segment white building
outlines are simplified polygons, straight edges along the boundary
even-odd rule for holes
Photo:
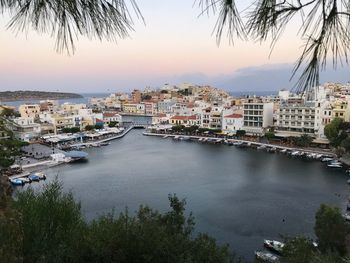
[[[316,113],[315,104],[311,102],[312,103],[300,104],[293,104],[281,105],[281,106],[277,113],[276,131],[277,131],[276,135],[285,136],[299,136],[303,134],[307,134],[311,136],[315,136],[317,126],[315,120]]]
[[[229,115],[223,116],[222,121],[222,131],[229,133],[233,133],[235,134],[237,130],[242,130],[244,121],[243,120],[243,115],[239,114],[231,114]]]
[[[15,137],[21,140],[25,141],[29,141],[36,138],[40,137],[41,133],[41,125],[37,123],[34,122],[34,117],[24,118],[20,117],[22,118],[17,118],[13,119],[13,123],[9,124],[10,128],[14,133]]]
[[[254,99],[249,99],[247,102],[243,103],[243,117],[244,119],[243,128],[248,134],[257,135],[263,135],[266,128],[273,126],[273,112],[274,104],[271,102],[267,103]]]

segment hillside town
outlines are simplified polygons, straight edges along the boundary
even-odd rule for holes
[[[86,137],[95,132],[97,127],[102,136],[109,132],[113,133],[119,127],[126,123],[137,122],[137,116],[148,117],[146,125],[159,127],[166,126],[196,126],[200,128],[217,131],[227,135],[234,135],[239,131],[243,131],[247,135],[260,137],[272,131],[277,138],[296,137],[306,134],[312,137],[315,144],[327,145],[328,141],[324,133],[324,127],[337,117],[350,122],[350,84],[344,84],[327,83],[322,86],[316,87],[304,94],[295,94],[287,90],[280,90],[277,95],[265,96],[252,96],[234,97],[222,90],[208,86],[202,86],[187,84],[177,85],[167,85],[158,89],[147,88],[143,91],[135,89],[130,94],[124,93],[115,93],[103,98],[91,98],[88,104],[59,103],[53,100],[44,100],[37,104],[25,104],[18,106],[18,116],[5,117],[5,126],[14,133],[15,137],[23,141],[32,142],[42,137],[55,136],[66,141],[72,133],[85,132]],[[1,106],[0,110],[11,109],[16,111],[17,109],[9,106]]]

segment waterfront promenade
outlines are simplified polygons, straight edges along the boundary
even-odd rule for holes
[[[239,142],[243,143],[252,147],[260,147],[260,146],[268,148],[274,148],[277,150],[298,151],[309,153],[320,154],[333,157],[336,158],[336,154],[333,153],[329,151],[310,149],[291,147],[284,146],[275,144],[264,143],[246,140],[236,139],[225,139],[229,142]],[[175,138],[176,136],[181,137],[185,137],[198,140],[201,139],[216,139],[218,142],[223,140],[223,138],[212,137],[208,136],[201,136],[187,135],[165,134],[156,133],[148,132],[144,132],[143,135],[147,136],[166,137]]]

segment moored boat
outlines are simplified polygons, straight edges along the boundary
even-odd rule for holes
[[[22,180],[18,179],[10,179],[10,183],[14,186],[23,186],[25,184]]]
[[[285,245],[285,244],[279,241],[273,240],[264,240],[264,246],[268,249],[274,252],[281,254],[283,250],[283,248]]]
[[[255,257],[260,260],[262,260],[266,262],[272,262],[270,263],[278,262],[279,258],[279,257],[269,252],[265,251],[255,251]]]
[[[326,158],[322,158],[321,161],[323,162],[327,162],[334,161],[334,159],[333,158],[325,157]]]
[[[334,169],[341,168],[343,167],[341,163],[331,163],[326,165],[328,166],[326,167],[332,168],[336,168]]]
[[[29,183],[33,182],[32,181],[30,178],[26,177],[20,177],[22,178],[17,178],[17,179],[22,181],[24,184]]]

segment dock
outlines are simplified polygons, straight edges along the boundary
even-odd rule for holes
[[[138,126],[133,125],[129,127],[120,134],[105,139],[93,141],[92,142],[78,143],[70,145],[72,147],[90,146],[92,146],[96,144],[103,143],[118,139],[123,137],[134,128],[138,128]]]
[[[272,149],[273,148],[280,151],[284,150],[289,151],[297,151],[304,152],[308,154],[314,153],[315,154],[320,154],[336,158],[337,157],[334,153],[327,151],[316,150],[310,149],[297,148],[293,147],[288,147],[279,145],[264,143],[250,141],[246,140],[236,139],[226,139],[226,141],[234,143],[237,142],[245,144],[245,145],[258,148],[259,147],[264,147],[268,149]],[[207,142],[205,141],[216,139],[214,140],[219,140],[219,139],[223,141],[225,139],[221,138],[204,136],[182,135],[166,134],[153,133],[149,132],[145,131],[147,132],[143,132],[143,135],[148,136],[162,137],[167,136],[166,138],[175,138],[176,136],[181,137],[187,137],[191,139],[195,139],[201,142]]]

